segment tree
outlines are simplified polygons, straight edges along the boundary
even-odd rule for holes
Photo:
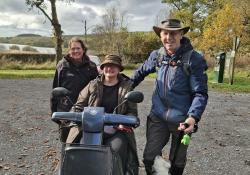
[[[193,45],[203,51],[208,50],[213,50],[224,49],[228,50],[231,49],[232,43],[232,38],[237,35],[241,37],[241,45],[244,46],[244,51],[246,52],[250,50],[250,0],[240,0],[242,1],[234,0],[172,0],[162,0],[162,3],[166,3],[172,7],[172,9],[170,13],[170,17],[179,18],[186,25],[191,26],[191,31],[187,35],[191,38]]]
[[[17,45],[13,45],[8,48],[11,50],[20,50],[20,47]]]
[[[161,46],[161,43],[157,35],[153,32],[130,32],[128,36],[124,41],[126,44],[124,48],[123,46],[123,54],[125,55],[127,60],[126,61],[130,63],[140,63],[144,61],[149,55],[152,50],[157,49]]]
[[[29,46],[26,46],[22,48],[23,51],[34,52],[38,52],[37,49],[34,48]]]
[[[63,44],[62,33],[61,26],[58,19],[57,15],[56,6],[56,0],[47,0],[50,4],[51,10],[51,14],[50,16],[46,10],[47,10],[47,6],[46,0],[26,0],[26,4],[32,8],[35,7],[39,9],[45,16],[50,22],[53,27],[54,31],[54,33],[53,34],[56,40],[56,61],[58,62],[62,57],[62,42]],[[70,0],[73,1],[75,0]]]
[[[163,0],[162,3],[166,3],[174,8],[171,11],[171,17],[179,18],[184,23],[189,26],[191,31],[196,30],[202,31],[202,26],[205,16],[208,12],[207,11],[207,1],[205,0]]]
[[[124,40],[128,35],[128,34],[125,17],[125,13],[120,14],[115,6],[106,9],[106,13],[102,16],[102,24],[96,25],[97,26],[93,29],[93,33],[99,37],[97,37],[98,41],[94,41],[98,46],[99,51],[103,54],[110,53],[115,53],[121,55],[122,55],[122,49],[124,44]]]
[[[234,37],[237,36],[241,36],[241,35],[244,30],[242,23],[240,10],[233,5],[233,4],[228,2],[228,3],[224,5],[222,9],[217,9],[214,13],[210,15],[206,22],[205,29],[203,35],[203,37],[202,48],[206,50],[215,51],[223,50],[228,51],[232,48],[232,42]]]
[[[233,0],[233,4],[234,8],[238,8],[240,13],[242,25],[243,31],[242,29],[241,36],[241,44],[240,51],[243,52],[250,52],[250,1],[248,0],[243,0],[239,1],[237,0]]]
[[[172,7],[172,9],[170,13],[170,17],[177,18],[181,20],[185,25],[190,26],[190,33],[188,33],[188,36],[193,40],[198,38],[201,37],[204,29],[205,22],[207,17],[217,9],[222,7],[223,3],[228,0],[177,0],[162,0],[162,3],[166,3]]]

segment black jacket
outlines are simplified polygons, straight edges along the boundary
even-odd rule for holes
[[[79,65],[75,65],[71,60],[69,56],[70,55],[68,55],[58,62],[53,82],[53,88],[59,87],[63,87],[67,89],[71,92],[69,97],[73,103],[75,103],[79,94],[79,93],[90,81],[98,76],[98,72],[95,63],[91,62],[88,56],[85,55],[83,59],[83,63]],[[71,109],[72,105],[70,102],[64,99],[56,99],[51,97],[51,111],[52,113],[58,111],[68,111]]]

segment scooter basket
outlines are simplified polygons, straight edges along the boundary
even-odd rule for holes
[[[63,160],[61,170],[61,175],[119,175],[123,174],[122,170],[121,161],[118,155],[113,151],[111,149],[109,146],[99,146],[85,145],[73,144],[75,145],[66,146]]]

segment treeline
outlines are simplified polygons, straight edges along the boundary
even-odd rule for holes
[[[115,39],[112,39],[113,43],[111,45],[109,38],[104,34],[98,34],[88,35],[86,40],[85,36],[79,36],[87,45],[90,54],[98,55],[102,57],[107,54],[111,53],[115,53],[123,56],[124,62],[128,63],[129,62],[136,63],[141,62],[146,59],[146,58],[152,50],[158,48],[160,44],[159,40],[153,32],[124,32],[120,33],[114,33],[112,37]],[[53,47],[53,38],[47,37],[31,37],[26,36],[26,37],[0,37],[0,43],[12,43],[26,45],[42,47]],[[64,40],[63,45],[63,54],[67,54],[68,42],[72,36],[64,36],[63,39]],[[15,45],[9,48],[12,50],[21,51],[19,47]],[[25,49],[24,51],[30,51]]]
[[[250,0],[218,0],[214,1],[208,0],[190,0],[186,1],[174,0],[163,0],[162,2],[167,4],[172,7],[170,11],[166,11],[166,15],[163,19],[168,17],[181,19],[186,26],[190,26],[190,32],[186,34],[190,38],[195,49],[201,51],[207,58],[211,57],[213,58],[216,53],[220,51],[229,52],[233,47],[233,41],[235,37],[240,37],[240,41],[239,54],[249,56],[250,50]],[[133,33],[129,32],[125,22],[126,17],[124,14],[120,14],[114,6],[106,10],[106,14],[103,17],[102,23],[96,26],[93,31],[95,37],[88,41],[89,46],[101,53],[107,53],[114,52],[126,57],[125,58],[130,62],[135,60],[139,62],[145,59],[152,50],[160,46],[159,38],[152,32],[137,32]]]
[[[187,25],[191,27],[191,31],[188,35],[192,40],[195,47],[202,51],[206,53],[212,53],[217,52],[220,50],[228,51],[232,49],[233,41],[234,36],[240,37],[241,42],[241,46],[239,51],[242,53],[250,53],[250,0],[218,0],[214,1],[208,0],[190,0],[186,1],[174,0],[162,0],[163,3],[166,3],[172,7],[172,9],[170,12],[170,16],[175,17],[181,19]]]
[[[184,24],[191,27],[190,32],[186,34],[191,40],[195,48],[200,51],[208,57],[213,55],[219,51],[231,51],[234,37],[240,37],[241,44],[240,42],[239,55],[249,55],[250,51],[250,0],[218,0],[214,1],[208,0],[190,0],[186,1],[172,0],[162,0],[162,2],[167,4],[172,7],[170,11],[166,11],[166,16],[181,19]],[[109,8],[103,16],[102,23],[96,25],[92,31],[92,35],[82,36],[80,37],[86,42],[91,53],[98,55],[103,55],[111,53],[122,55],[125,62],[141,62],[146,59],[146,58],[153,49],[159,48],[161,44],[156,35],[152,32],[129,32],[129,29],[124,19],[126,19],[126,14],[120,14],[116,7]],[[55,45],[55,39],[48,37],[38,37],[26,37],[0,38],[0,42],[33,45],[33,46],[54,47]],[[67,43],[71,36],[63,36],[63,49],[64,55],[67,51]]]

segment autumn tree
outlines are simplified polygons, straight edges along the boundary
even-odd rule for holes
[[[228,3],[224,5],[222,9],[217,10],[207,18],[203,35],[203,39],[201,47],[206,50],[213,51],[217,51],[221,50],[228,51],[232,48],[232,42],[234,37],[237,36],[241,36],[241,35],[244,30],[242,23],[241,13],[239,9],[234,7],[233,3]]]
[[[233,0],[232,5],[233,3],[234,8],[237,8],[239,12],[241,17],[242,31],[240,37],[241,35],[241,43],[240,51],[245,53],[248,52],[249,54],[250,50],[250,1],[248,0],[243,0],[237,1],[239,0]]]
[[[212,50],[225,49],[227,50],[231,48],[232,42],[232,38],[236,35],[241,36],[241,42],[243,47],[245,51],[250,50],[250,0],[240,0],[242,1],[234,0],[194,0],[162,0],[162,2],[167,4],[173,8],[170,13],[170,17],[179,18],[185,24],[191,27],[191,31],[187,34],[191,39],[194,46],[197,47],[203,51],[207,49]]]
[[[195,31],[202,31],[205,17],[206,17],[206,14],[208,14],[208,9],[210,8],[206,8],[214,1],[204,0],[162,0],[162,3],[165,3],[171,6],[172,8],[171,13],[170,11],[170,16],[176,18],[180,19],[182,22],[189,26],[191,31],[197,30]]]
[[[162,3],[166,3],[168,5],[172,8],[170,12],[170,17],[180,19],[185,25],[190,26],[190,31],[187,35],[192,41],[193,45],[196,47],[200,45],[200,40],[202,40],[202,38],[205,22],[207,17],[217,9],[218,9],[222,7],[225,0],[218,0],[214,1],[208,0],[162,0]]]
[[[26,0],[26,3],[31,9],[35,7],[41,11],[44,15],[50,22],[53,27],[54,32],[53,33],[54,38],[55,36],[56,44],[56,48],[55,46],[56,52],[56,61],[58,62],[62,57],[62,42],[63,44],[62,33],[63,33],[57,15],[56,4],[56,0]],[[51,15],[50,16],[47,7],[50,6]],[[75,0],[68,0],[68,2],[73,1]]]

